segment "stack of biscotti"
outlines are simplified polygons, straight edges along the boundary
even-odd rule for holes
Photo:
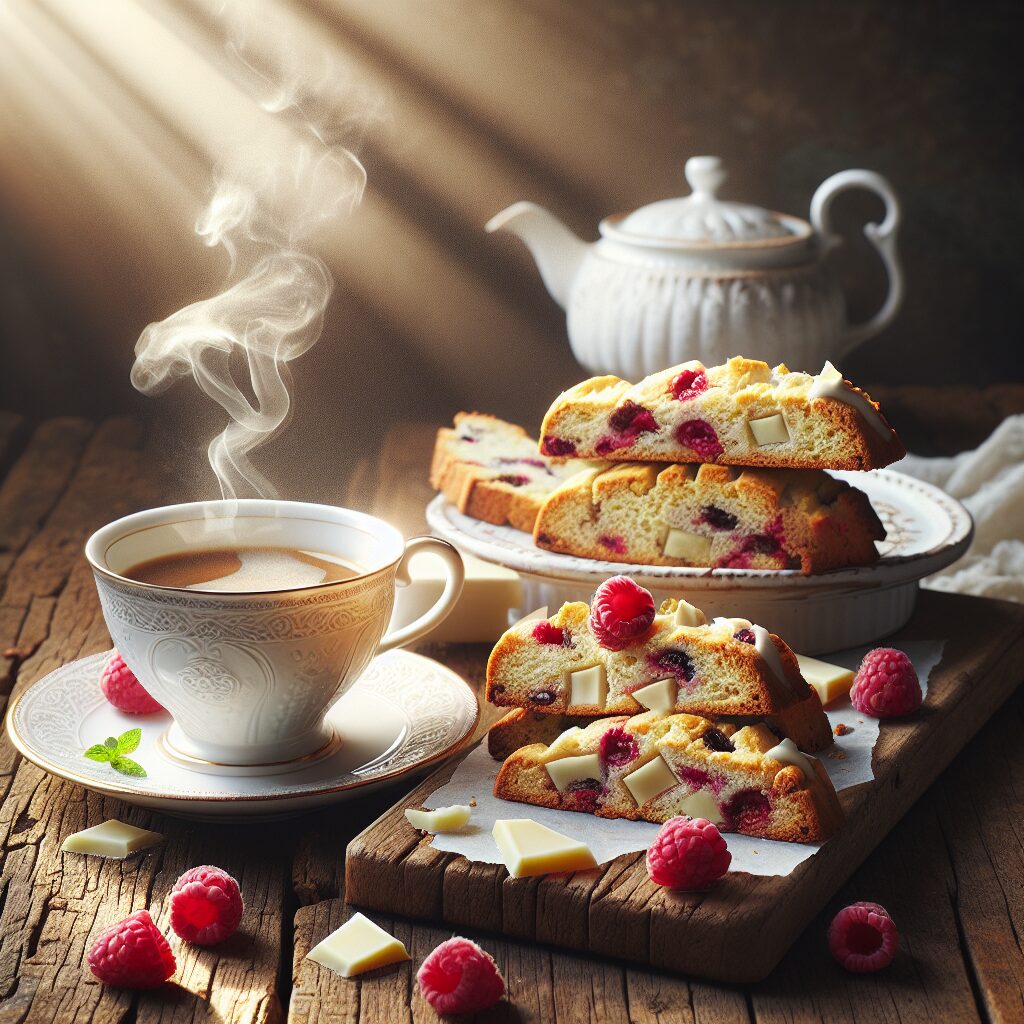
[[[546,457],[605,460],[602,466],[587,466],[546,498],[534,523],[536,545],[557,552],[629,563],[756,569],[796,569],[808,573],[874,562],[884,529],[864,493],[828,475],[826,470],[871,470],[901,459],[905,450],[874,402],[828,364],[817,377],[737,356],[722,366],[706,367],[695,361],[657,373],[634,385],[611,376],[584,381],[558,397],[543,420],[540,449]]]
[[[770,838],[810,841],[830,836],[843,816],[826,773],[805,751],[819,752],[832,744],[832,733],[816,692],[802,678],[795,655],[780,638],[745,619],[722,617],[709,622],[701,611],[684,601],[670,600],[655,615],[650,594],[625,577],[616,577],[599,587],[593,608],[623,607],[618,596],[649,609],[630,636],[616,637],[585,602],[566,603],[553,617],[532,616],[518,622],[499,639],[488,661],[486,696],[492,704],[513,709],[488,732],[490,754],[504,761],[495,785],[496,796],[537,805],[658,822],[681,812],[708,818],[724,829]]]

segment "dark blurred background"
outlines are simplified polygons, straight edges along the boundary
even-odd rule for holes
[[[850,2],[514,0],[266,0],[242,6],[242,17],[288,23],[303,46],[328,57],[350,79],[369,120],[357,135],[369,182],[363,204],[322,240],[321,252],[338,280],[321,343],[295,363],[295,417],[286,436],[269,447],[265,465],[293,496],[318,496],[321,474],[344,475],[347,452],[372,450],[384,426],[398,419],[442,422],[467,406],[506,415],[534,430],[553,395],[584,375],[569,353],[563,313],[549,298],[525,249],[510,236],[486,236],[481,225],[517,198],[540,201],[589,239],[603,215],[686,192],[682,169],[688,155],[723,156],[731,172],[723,195],[806,217],[812,192],[825,177],[847,167],[870,167],[891,179],[905,206],[900,247],[907,279],[906,303],[892,327],[841,362],[847,376],[870,385],[989,385],[1022,380],[1018,307],[1024,268],[1024,188],[1018,4]],[[221,419],[182,384],[156,400],[135,396],[128,380],[135,341],[144,325],[218,289],[226,266],[222,252],[202,247],[192,228],[211,192],[212,171],[240,123],[241,99],[222,66],[230,9],[198,0],[9,0],[0,13],[0,406],[36,416],[132,409],[163,420],[172,456],[196,462]],[[861,225],[882,212],[871,198],[846,195],[836,206],[851,242],[836,255],[854,320],[871,314],[884,292],[884,272],[860,236]]]

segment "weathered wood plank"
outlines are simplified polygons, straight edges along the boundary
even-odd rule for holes
[[[279,1020],[283,1013],[277,985],[284,936],[291,923],[288,869],[292,856],[290,832],[239,826],[189,826],[65,784],[20,760],[5,736],[0,743],[0,770],[7,792],[0,811],[0,962],[0,1019],[52,1021],[193,1021],[214,1019],[261,1022]],[[7,575],[5,600],[27,610],[20,635],[30,626],[38,631],[38,648],[20,667],[15,692],[58,665],[110,645],[89,571],[80,552],[86,535],[105,521],[160,500],[160,486],[146,452],[144,433],[132,420],[114,420],[100,426],[63,490],[49,489],[50,510],[40,497],[35,512],[46,520],[34,537],[29,519],[18,537],[19,549]],[[139,995],[106,988],[93,979],[84,964],[85,953],[98,930],[133,911],[147,906],[160,926],[167,928],[167,895],[180,872],[201,863],[217,863],[238,876],[248,906],[239,934],[223,946],[205,951],[173,941],[179,967],[174,982],[155,993]],[[153,851],[120,863],[59,853],[64,835],[113,816],[165,833],[167,842]],[[33,443],[51,439],[66,454],[56,438],[60,431],[53,426],[49,435],[42,428]]]
[[[0,652],[6,660],[6,667],[0,676],[0,692],[7,692],[20,662],[30,654],[50,609],[46,592],[33,593],[27,603],[24,588],[9,589],[8,578],[16,560],[60,497],[80,459],[85,444],[94,429],[87,421],[69,418],[47,421],[38,428],[0,486]],[[30,615],[32,620],[21,635]]]
[[[949,637],[941,664],[933,670],[928,702],[922,715],[912,721],[886,724],[875,753],[876,783],[846,791],[840,797],[850,816],[847,827],[818,854],[785,879],[730,875],[708,895],[683,895],[658,890],[648,881],[641,857],[622,858],[600,873],[540,881],[509,879],[501,868],[440,854],[436,867],[443,872],[443,919],[457,926],[504,932],[715,978],[746,982],[766,975],[819,908],[853,871],[1024,676],[1024,609],[1009,604],[924,592],[916,617],[903,634],[904,638]],[[349,845],[346,897],[353,902],[396,913],[414,914],[413,903],[399,899],[408,845],[401,842],[401,807],[397,807]],[[421,801],[436,784],[419,787],[405,803]],[[616,873],[613,881],[601,885],[603,871]],[[421,861],[429,854],[418,846],[416,855]],[[432,907],[436,894],[422,901]]]

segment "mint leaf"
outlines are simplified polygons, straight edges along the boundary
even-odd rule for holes
[[[122,756],[116,756],[111,761],[111,766],[120,773],[128,776],[141,777],[146,777],[147,774],[144,768],[132,759]]]
[[[135,751],[139,746],[141,738],[141,728],[133,728],[121,734],[117,741],[117,754],[126,754]]]
[[[83,756],[89,759],[100,762],[106,762],[111,760],[111,751],[105,746],[97,743],[85,751]]]
[[[116,753],[118,749],[118,741],[113,737],[108,737],[104,742],[105,747],[112,752]]]

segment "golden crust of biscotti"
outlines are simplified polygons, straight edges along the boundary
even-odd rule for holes
[[[497,706],[522,707],[542,713],[598,715],[637,714],[645,709],[631,693],[659,679],[674,678],[678,687],[673,711],[715,716],[722,715],[769,716],[807,699],[812,691],[800,673],[795,655],[779,637],[762,630],[761,647],[735,638],[735,634],[746,627],[761,631],[745,620],[717,619],[709,624],[694,626],[676,625],[674,605],[656,616],[647,636],[618,652],[602,648],[590,627],[588,605],[583,602],[566,603],[551,619],[516,622],[497,642],[488,660],[486,699]],[[571,672],[602,665],[608,694],[602,706],[572,704]],[[543,635],[549,640],[561,636],[561,642],[544,642]]]
[[[570,729],[548,745],[536,744],[519,749],[505,760],[494,784],[495,797],[557,809],[659,823],[693,810],[692,797],[701,794],[699,807],[711,808],[721,830],[784,841],[811,842],[824,840],[838,832],[844,817],[832,783],[818,760],[797,754],[795,760],[764,724],[736,728],[686,714],[663,716],[650,712],[637,716],[600,719],[583,729]],[[677,781],[639,805],[623,779],[660,756]],[[560,792],[546,767],[557,760],[598,754],[602,777],[576,780]]]
[[[537,743],[547,745],[568,728],[588,725],[592,717],[573,715],[553,715],[541,713],[522,708],[514,708],[490,727],[487,736],[488,753],[494,758],[502,761],[514,752],[522,747]]]
[[[508,524],[523,531],[532,532],[539,509],[550,493],[579,468],[565,465],[565,460],[538,456],[536,442],[519,426],[486,414],[462,412],[456,415],[453,428],[442,428],[438,431],[431,463],[430,480],[432,486],[443,493],[463,514],[497,525]]]
[[[820,470],[741,469],[728,466],[630,462],[580,470],[546,499],[535,522],[534,541],[541,548],[575,556],[638,564],[774,569],[798,568],[806,574],[871,563],[879,559],[875,542],[884,538],[886,532],[864,493]],[[671,530],[681,531],[690,541],[684,554],[665,553]]]
[[[695,360],[652,375],[635,385],[615,377],[601,377],[582,382],[559,396],[546,413],[541,430],[541,450],[556,455],[624,461],[658,461],[680,463],[708,463],[773,468],[867,470],[887,466],[906,454],[901,442],[868,394],[847,381],[841,386],[842,401],[832,396],[809,397],[816,377],[736,356],[721,366],[707,367]],[[748,422],[778,415],[785,421],[787,440],[758,445]],[[673,393],[672,383],[682,371],[700,372],[709,386],[681,402]],[[692,448],[678,435],[681,426],[696,420],[705,443]]]

